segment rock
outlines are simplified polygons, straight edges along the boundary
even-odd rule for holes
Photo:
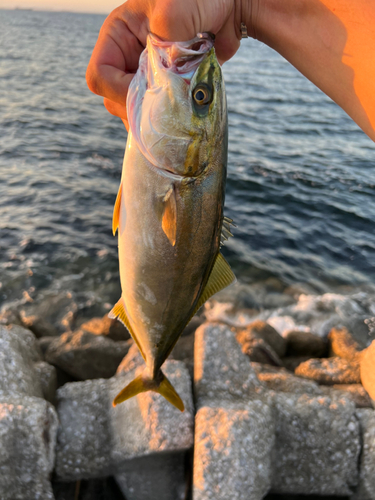
[[[132,341],[122,341],[116,342],[108,338],[94,335],[84,331],[78,331],[74,333],[66,333],[55,339],[49,346],[44,357],[49,363],[59,367],[69,374],[79,379],[109,378],[114,375],[118,366],[132,345]]]
[[[375,409],[375,339],[368,348],[363,351],[360,360],[360,375],[362,384],[372,400]]]
[[[204,317],[195,315],[190,321],[183,331],[181,336],[188,336],[194,334],[196,330],[204,321]]]
[[[311,359],[310,356],[289,356],[282,358],[283,367],[286,367],[289,371],[294,372],[297,367],[302,363]]]
[[[55,367],[43,361],[40,361],[34,364],[34,368],[38,374],[39,378],[44,399],[48,401],[53,404],[55,403],[55,396],[57,388],[57,375]]]
[[[362,450],[359,467],[360,469],[359,484],[355,492],[350,498],[352,500],[375,500],[375,411],[366,409],[356,411],[357,418],[359,419],[362,437]]]
[[[219,405],[226,400],[258,399],[266,391],[254,372],[247,357],[242,353],[233,333],[227,326],[214,323],[205,323],[195,332],[195,353],[194,380],[195,392],[198,402],[198,406],[204,406],[207,399],[220,401]]]
[[[39,346],[41,350],[43,356],[44,356],[50,345],[56,338],[57,337],[49,336],[45,336],[47,337],[42,337],[38,339]]]
[[[38,338],[46,336],[55,336],[59,335],[59,334],[55,327],[51,323],[47,321],[43,318],[39,316],[35,315],[26,316],[23,310],[20,315],[23,326],[33,332],[36,337]]]
[[[264,297],[261,304],[262,308],[269,309],[275,309],[287,307],[295,303],[295,299],[290,295],[285,294],[281,293],[267,293]]]
[[[331,495],[346,496],[351,494],[352,490],[358,483],[358,474],[357,463],[360,453],[360,435],[359,426],[355,413],[355,406],[345,397],[333,400],[327,397],[315,397],[283,393],[275,393],[273,398],[275,407],[276,441],[274,452],[272,483],[272,490],[279,493],[299,494],[312,495]]]
[[[339,391],[343,391],[349,399],[353,401],[357,408],[371,408],[372,404],[371,400],[368,394],[362,385],[363,384],[335,384],[332,389]]]
[[[275,366],[273,365],[255,362],[251,362],[250,364],[257,375],[260,373],[276,373],[274,374],[284,373],[289,374],[289,372],[286,368],[282,367]]]
[[[155,492],[157,492],[157,498],[164,500],[184,500],[186,497],[187,484],[186,483],[185,458],[184,453],[161,453],[163,454],[151,455],[130,460],[123,464],[121,473],[115,475],[116,480],[127,500],[149,500],[155,497]]]
[[[193,377],[194,367],[194,334],[187,336],[181,336],[178,340],[176,344],[171,353],[169,358],[184,362],[188,369],[191,377]]]
[[[290,356],[304,356],[317,357],[317,358],[325,356],[327,353],[327,344],[325,340],[310,332],[305,331],[291,330],[286,333],[287,355]]]
[[[342,358],[346,359],[350,361],[354,359],[358,359],[359,353],[361,350],[361,346],[354,340],[352,336],[349,332],[346,327],[335,327],[337,328],[332,328],[328,336],[330,344],[330,356],[338,356]]]
[[[130,335],[127,329],[121,322],[116,319],[110,319],[107,314],[100,318],[94,318],[84,323],[79,328],[94,335],[101,335],[111,339],[115,341],[124,341],[130,339]]]
[[[281,392],[288,392],[297,394],[301,394],[322,395],[323,393],[318,384],[312,381],[297,377],[289,373],[282,372],[278,373],[263,372],[257,374],[260,381],[265,384],[268,389]]]
[[[54,500],[49,478],[54,466],[54,451],[58,422],[56,414],[52,406],[45,401],[39,398],[24,396],[1,397],[0,406],[0,496],[1,500]]]
[[[57,478],[64,481],[102,477],[114,474],[121,474],[130,459],[160,452],[184,452],[193,446],[193,408],[190,377],[183,363],[170,360],[163,365],[163,371],[181,396],[185,404],[185,410],[182,414],[161,396],[152,392],[143,393],[113,408],[112,402],[117,393],[134,378],[134,373],[107,379],[100,379],[66,384],[57,391],[57,409],[61,425],[59,430],[56,454],[56,470]]]
[[[242,352],[247,355],[252,362],[255,362],[268,364],[272,364],[276,366],[282,366],[282,361],[275,352],[263,339],[259,338],[254,338],[247,342],[242,343]]]
[[[251,341],[255,338],[260,338],[264,340],[268,345],[272,347],[273,351],[280,357],[284,356],[286,351],[286,342],[284,338],[270,325],[264,321],[256,320],[251,323],[245,328],[238,332],[237,337],[238,342],[242,345],[247,342]]]
[[[272,316],[267,319],[267,323],[277,330],[284,338],[288,332],[293,330],[296,331],[310,332],[310,327],[303,325],[298,325],[295,321],[291,316]]]
[[[336,357],[331,358],[321,359],[311,359],[300,364],[295,370],[295,374],[299,376],[315,380],[319,383],[331,385],[336,384],[355,384],[361,381],[360,376],[359,363],[355,361],[350,361]]]
[[[22,326],[22,320],[21,320],[19,312],[16,310],[11,309],[7,309],[0,312],[0,325],[17,325]]]
[[[274,423],[271,408],[260,401],[248,401],[240,408],[227,401],[221,407],[201,407],[196,416],[194,456],[193,497],[196,500],[206,500],[210,499],[219,500],[262,500],[270,488],[271,482],[271,453],[274,443]]]
[[[121,362],[116,371],[116,375],[122,375],[130,372],[135,370],[140,367],[144,367],[145,363],[140,352],[138,347],[135,342],[130,347],[128,352]]]
[[[114,478],[109,477],[107,478],[102,478],[70,482],[66,482],[56,481],[54,477],[52,480],[52,486],[55,497],[55,500],[78,500],[125,500]]]
[[[10,326],[0,326],[0,397],[18,395],[26,395],[39,397],[43,397],[42,390],[39,378],[34,368],[34,362],[41,361],[41,354],[34,335],[29,331],[19,326],[14,325]]]

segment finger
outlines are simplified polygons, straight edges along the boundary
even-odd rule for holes
[[[107,98],[104,98],[103,103],[108,112],[115,116],[119,117],[122,119],[127,119],[127,110],[126,106],[111,100]]]
[[[111,19],[111,15],[103,25],[100,34],[89,63],[86,75],[87,83],[91,91],[95,93],[111,100],[125,105],[127,92],[131,80],[138,66],[139,58],[143,48],[137,37],[133,34],[125,22],[121,19],[117,17]]]

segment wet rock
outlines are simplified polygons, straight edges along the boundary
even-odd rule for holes
[[[273,350],[263,339],[259,338],[253,338],[252,340],[242,343],[242,352],[247,355],[249,359],[253,362],[263,363],[268,364],[272,364],[276,366],[282,366],[282,362],[278,355]]]
[[[351,500],[375,500],[375,411],[366,409],[356,411],[357,418],[359,419],[362,437],[362,450],[359,467],[360,469],[359,484],[353,496],[351,496]]]
[[[198,402],[198,406],[203,406],[208,399],[220,401],[219,405],[226,400],[247,399],[259,398],[264,392],[264,388],[254,372],[247,357],[243,354],[234,334],[227,326],[213,323],[205,323],[195,332],[195,353],[194,380],[195,392]]]
[[[272,316],[268,318],[267,323],[277,330],[281,335],[281,336],[286,337],[287,333],[291,331],[296,331],[309,332],[310,328],[305,325],[298,325],[294,319],[290,316]]]
[[[0,325],[17,325],[22,326],[22,320],[21,320],[19,312],[16,310],[10,309],[8,309],[1,312],[0,313]]]
[[[125,500],[124,497],[115,481],[111,476],[107,478],[102,478],[70,482],[66,482],[56,481],[54,477],[52,481],[52,486],[55,497],[55,500],[116,500]]]
[[[107,476],[111,474],[121,474],[129,459],[160,452],[184,452],[193,446],[193,407],[191,389],[191,381],[185,366],[180,362],[169,360],[163,365],[163,371],[181,396],[185,404],[185,412],[181,413],[161,396],[152,392],[143,393],[113,408],[112,402],[117,393],[134,378],[134,373],[107,379],[100,379],[66,384],[57,391],[57,409],[61,425],[59,430],[56,454],[56,473],[59,480],[67,481],[77,479],[84,479]]]
[[[130,460],[123,464],[121,473],[117,473],[115,478],[127,500],[149,500],[155,497],[155,492],[157,492],[157,498],[164,500],[185,500],[187,487],[186,480],[185,461],[185,457],[184,453],[161,453],[163,454],[151,455]]]
[[[132,345],[132,341],[122,341],[116,342],[108,338],[91,334],[84,331],[78,331],[74,333],[66,333],[55,339],[49,346],[46,352],[45,357],[46,361],[61,368],[67,373],[79,379],[109,378],[114,375],[118,366]]]
[[[34,368],[34,363],[41,360],[41,354],[35,336],[29,331],[16,325],[10,326],[0,326],[0,396],[25,395],[42,397],[42,390],[39,378]]]
[[[310,356],[287,356],[282,359],[282,362],[285,368],[292,372],[295,372],[296,368],[302,363],[311,359]]]
[[[34,368],[37,373],[38,374],[44,399],[45,399],[54,405],[57,386],[57,377],[56,368],[48,363],[43,361],[40,361],[34,364]]]
[[[54,499],[49,479],[54,465],[54,450],[58,423],[56,413],[50,404],[39,398],[24,396],[11,396],[0,398],[0,499],[5,500],[26,500],[31,499],[50,500]]]
[[[344,327],[335,327],[337,328],[332,328],[328,336],[330,344],[330,356],[337,356],[346,359],[350,361],[354,359],[358,359],[359,352],[361,351],[361,346],[353,338],[349,331]]]
[[[371,408],[372,404],[371,400],[367,392],[361,384],[333,384],[333,389],[337,391],[343,391],[350,400],[354,402],[357,408]],[[328,387],[323,389],[330,389]]]
[[[272,481],[272,490],[280,493],[330,495],[346,496],[351,494],[352,490],[358,483],[358,474],[357,463],[360,452],[360,435],[359,426],[355,413],[355,406],[345,397],[333,400],[327,397],[314,397],[302,395],[275,393],[274,398],[276,430],[276,437],[274,453]]]
[[[281,392],[288,392],[298,394],[302,394],[321,395],[323,394],[318,384],[312,381],[297,377],[289,373],[282,372],[278,373],[263,372],[257,374],[259,379],[268,389]]]
[[[372,400],[375,409],[375,339],[368,348],[363,351],[360,360],[360,375],[362,384]]]
[[[271,453],[274,443],[274,421],[270,407],[259,401],[247,401],[242,408],[237,405],[227,401],[221,406],[205,406],[200,408],[196,416],[194,456],[193,500],[205,500],[209,499],[222,500],[232,499],[239,500],[261,500],[270,489],[271,481]]]
[[[287,307],[295,303],[293,296],[281,293],[267,293],[264,297],[262,303],[262,307],[268,309],[274,309]]]
[[[101,335],[105,337],[109,338],[115,341],[124,341],[130,339],[130,335],[127,329],[121,322],[116,319],[110,319],[107,314],[100,318],[94,318],[84,323],[79,328],[94,335]]]
[[[359,363],[355,361],[351,361],[336,357],[331,358],[321,359],[311,359],[300,364],[295,370],[296,375],[317,381],[318,383],[331,385],[336,384],[356,384],[361,382],[360,376]]]
[[[284,338],[270,325],[264,321],[256,320],[251,323],[245,328],[237,333],[237,341],[242,345],[253,340],[255,338],[260,338],[264,340],[273,350],[277,355],[281,357],[285,355],[286,349],[286,342]]]
[[[292,330],[287,332],[285,337],[287,346],[287,356],[304,356],[317,357],[317,358],[325,356],[327,354],[328,346],[325,340],[310,332],[307,332]]]
[[[26,316],[24,312],[21,312],[21,316],[22,324],[25,328],[27,328],[34,333],[34,335],[38,338],[46,336],[55,336],[59,335],[59,334],[55,327],[51,323],[47,321],[43,318],[39,316],[35,315]]]
[[[130,372],[135,370],[140,367],[144,367],[145,363],[139,350],[138,346],[134,342],[130,347],[128,352],[121,362],[116,371],[116,375],[122,375]]]

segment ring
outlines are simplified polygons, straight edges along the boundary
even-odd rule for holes
[[[248,38],[247,27],[245,23],[241,22],[240,29],[241,33],[241,37],[242,39],[244,38]]]

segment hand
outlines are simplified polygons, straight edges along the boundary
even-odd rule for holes
[[[129,0],[109,14],[102,27],[89,64],[86,75],[87,83],[91,91],[104,97],[104,105],[111,114],[121,117],[128,130],[126,106],[126,100],[129,85],[137,69],[140,55],[145,47],[147,35],[150,31],[163,39],[173,41],[185,41],[194,38],[197,33],[208,31],[216,34],[215,49],[219,62],[223,63],[232,57],[239,48],[240,40],[241,6],[236,0]]]

